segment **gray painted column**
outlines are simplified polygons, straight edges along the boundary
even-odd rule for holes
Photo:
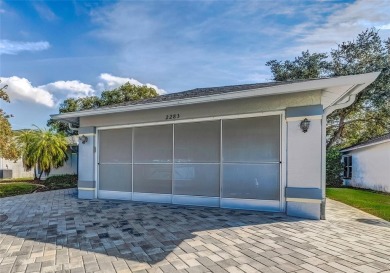
[[[78,172],[78,197],[82,199],[91,199],[95,198],[96,187],[95,166],[95,154],[96,150],[95,145],[96,131],[95,127],[83,127],[78,130],[80,136],[85,135],[88,139],[87,143],[83,143],[79,142],[79,149]]]
[[[321,123],[323,110],[322,105],[315,105],[311,106],[288,108],[286,110],[287,132],[287,185],[285,193],[286,195],[286,211],[288,215],[312,219],[321,219],[322,188],[321,182],[322,176],[322,151],[321,147],[322,131],[322,125]],[[300,123],[305,118],[310,119],[310,126],[306,134],[301,130]]]

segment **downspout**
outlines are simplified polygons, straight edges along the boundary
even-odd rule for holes
[[[338,104],[336,103],[325,108],[323,113],[322,120],[322,147],[321,151],[322,161],[322,175],[321,180],[322,196],[320,216],[321,221],[326,219],[325,213],[326,203],[326,134],[327,116],[336,110],[348,107],[353,104],[355,100],[358,93],[352,93],[356,88],[361,85],[356,85],[349,89],[344,96],[341,97],[338,101],[342,100],[348,96],[348,100],[346,102]]]

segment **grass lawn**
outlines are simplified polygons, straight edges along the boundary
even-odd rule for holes
[[[56,176],[51,176],[45,180],[40,181],[29,178],[22,178],[6,179],[0,180],[0,198],[3,197],[13,196],[23,194],[31,193],[37,190],[40,192],[61,189],[73,188],[77,187],[77,175],[54,175]]]
[[[390,194],[361,189],[351,188],[327,188],[326,193],[328,198],[341,202],[354,207],[371,214],[386,220],[390,222]]]
[[[27,177],[25,178],[10,178],[0,179],[0,183],[4,183],[19,182],[32,182],[35,180],[31,177]]]
[[[13,196],[23,194],[31,193],[35,190],[41,186],[38,185],[25,182],[14,182],[12,183],[0,183],[0,198],[2,197]]]

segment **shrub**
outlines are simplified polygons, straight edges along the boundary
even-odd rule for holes
[[[77,187],[78,176],[76,175],[64,174],[66,175],[56,175],[48,177],[45,181],[42,181],[43,186],[44,185],[50,190],[62,189],[71,188]]]
[[[339,151],[339,147],[335,146],[334,146],[327,149],[326,158],[326,184],[327,186],[336,187],[341,187],[342,185],[342,180],[341,175],[343,170],[343,166],[341,160],[341,154]]]

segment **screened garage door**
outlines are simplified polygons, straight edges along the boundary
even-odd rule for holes
[[[160,202],[180,204],[199,205],[262,210],[280,210],[280,135],[281,121],[279,115],[272,116],[208,121],[116,129],[99,130],[98,169],[98,198]]]

